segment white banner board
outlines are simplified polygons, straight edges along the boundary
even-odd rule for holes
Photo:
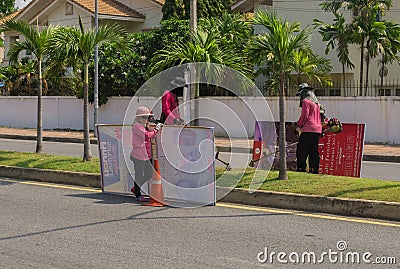
[[[215,205],[215,164],[214,129],[206,127],[193,127],[171,126],[165,125],[157,135],[155,141],[160,168],[164,197],[167,204],[174,206],[180,206],[180,203],[184,203],[196,205]],[[128,194],[132,194],[130,191],[134,183],[134,168],[133,164],[130,160],[130,155],[132,148],[132,140],[131,126],[125,125],[97,125],[99,153],[101,168],[102,190],[107,193]],[[142,186],[142,193],[149,194],[148,182]]]

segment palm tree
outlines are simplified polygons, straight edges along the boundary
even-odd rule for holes
[[[366,61],[366,81],[365,86],[364,95],[367,95],[368,83],[369,77],[369,73],[370,59],[376,57],[380,48],[383,48],[383,43],[385,42],[386,28],[385,24],[382,22],[372,22],[372,24],[367,28],[369,33],[368,34],[368,38],[366,44],[366,50],[367,54]]]
[[[332,47],[333,50],[336,46],[336,51],[339,61],[342,66],[342,85],[344,86],[346,82],[345,71],[346,67],[351,69],[355,67],[354,66],[349,57],[349,47],[350,39],[351,35],[349,27],[345,24],[345,20],[342,14],[334,13],[335,18],[333,24],[327,24],[319,20],[315,19],[314,21],[314,25],[319,27],[319,32],[322,36],[322,41],[327,42],[325,52],[327,55]]]
[[[240,72],[244,75],[249,76],[252,72],[250,67],[247,62],[245,57],[243,56],[235,49],[231,47],[223,47],[220,42],[220,37],[215,31],[208,32],[200,28],[191,35],[189,40],[169,45],[166,49],[158,51],[151,60],[148,70],[148,75],[153,76],[166,69],[172,67],[190,63],[214,63],[219,65],[197,65],[191,70],[197,69],[192,74],[203,74],[210,81],[220,81],[224,79],[229,79],[221,66],[227,66]],[[195,83],[193,92],[190,97],[193,101],[199,97],[199,84]],[[193,124],[197,125],[197,120],[199,116],[198,105],[194,106]],[[246,83],[247,79],[241,82]]]
[[[235,13],[231,14],[226,12],[224,12],[221,17],[214,17],[207,19],[202,19],[200,22],[200,27],[205,31],[212,31],[217,33],[220,37],[220,44],[224,47],[232,47],[242,51],[244,50],[252,36],[252,29],[249,24],[246,20],[244,15],[239,14]]]
[[[83,161],[88,161],[92,160],[92,155],[90,147],[89,124],[88,106],[89,94],[89,72],[88,68],[94,54],[95,45],[100,46],[104,43],[109,42],[120,41],[122,37],[122,31],[119,27],[106,25],[98,27],[98,32],[93,29],[85,30],[83,26],[81,18],[79,18],[79,22],[80,28],[72,27],[67,27],[59,28],[54,37],[51,43],[53,53],[60,55],[65,55],[65,59],[71,61],[71,59],[77,59],[81,61],[83,65],[84,79],[84,99],[83,110],[84,148]]]
[[[185,42],[181,42],[169,45],[166,49],[158,51],[151,60],[148,70],[149,76],[152,76],[168,68],[188,63],[204,62],[211,63],[221,64],[240,71],[245,74],[251,73],[250,67],[245,65],[245,57],[241,56],[237,51],[232,48],[225,48],[220,45],[220,36],[214,32],[207,32],[199,28],[196,32],[192,34],[191,38]]]
[[[266,30],[254,37],[254,41],[250,48],[250,53],[255,60],[256,64],[261,65],[273,65],[276,74],[279,78],[279,113],[280,117],[279,140],[279,150],[280,154],[279,167],[279,179],[284,180],[288,178],[287,174],[286,151],[285,110],[285,83],[288,73],[293,70],[292,64],[295,51],[309,48],[310,36],[310,29],[301,29],[300,23],[296,22],[291,24],[287,21],[278,19],[275,12],[260,11],[254,19],[254,23],[258,25],[264,26]]]
[[[301,84],[301,79],[302,75],[307,76],[311,80],[317,80],[319,83],[324,84],[331,85],[331,79],[328,73],[332,70],[332,66],[330,60],[324,58],[317,55],[312,51],[302,50],[298,50],[294,52],[292,66],[293,64],[293,71],[297,73],[297,77],[296,84],[297,85]]]
[[[38,73],[39,85],[38,89],[37,122],[37,136],[36,153],[41,153],[43,148],[42,143],[43,139],[42,134],[42,97],[43,87],[42,64],[43,61],[49,52],[49,42],[53,35],[54,29],[53,27],[42,27],[40,30],[38,26],[34,26],[25,21],[17,21],[12,19],[4,22],[0,27],[2,31],[17,31],[24,37],[23,41],[13,44],[9,52],[12,60],[17,60],[19,53],[24,50],[28,50],[31,51],[38,61]]]
[[[360,59],[360,94],[362,95],[363,88],[364,62],[365,49],[367,49],[367,66],[369,63],[370,51],[369,53],[371,39],[374,34],[374,27],[381,27],[375,24],[378,23],[378,16],[384,14],[386,10],[390,8],[392,4],[392,0],[352,0],[349,8],[354,12],[358,14],[354,20],[353,24],[353,38],[356,44],[360,45],[361,52]],[[368,78],[366,79],[365,94],[367,90],[368,84]]]
[[[379,69],[380,83],[383,87],[383,79],[385,75],[388,71],[386,65],[391,64],[395,61],[400,64],[400,56],[397,55],[400,50],[400,25],[389,21],[385,21],[386,29],[386,37],[383,44],[379,49],[379,53],[381,53],[383,57],[379,61],[380,68]]]
[[[360,73],[359,77],[360,83],[360,95],[362,95],[363,88],[364,72],[364,62],[365,52],[366,46],[370,45],[365,43],[369,41],[369,35],[371,32],[369,27],[372,26],[372,22],[377,22],[379,14],[384,14],[385,10],[389,9],[392,5],[392,0],[351,0],[347,1],[327,0],[329,1],[324,1],[321,5],[324,10],[327,11],[338,12],[339,9],[345,7],[353,12],[356,16],[354,20],[350,26],[353,33],[351,37],[351,42],[360,45]],[[369,52],[367,52],[368,58],[369,56]]]
[[[218,33],[214,32],[207,32],[200,28],[195,32],[194,32],[189,40],[170,45],[166,49],[158,51],[151,60],[148,70],[148,75],[152,76],[170,67],[191,63],[213,63],[229,67],[238,71],[247,76],[251,75],[252,71],[245,57],[238,52],[234,47],[225,47],[221,45]],[[210,66],[206,65],[198,65],[197,68],[202,67],[203,70],[196,70],[196,74],[206,74],[207,79],[210,81],[220,81],[223,79],[228,79],[217,65]],[[198,84],[196,85],[195,94],[191,97],[195,99],[199,96]]]

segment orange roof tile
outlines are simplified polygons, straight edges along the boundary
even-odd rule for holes
[[[152,1],[157,3],[161,5],[164,5],[165,4],[165,0],[152,0]]]
[[[99,15],[119,16],[122,17],[130,17],[142,19],[146,19],[144,15],[125,5],[115,0],[98,0],[98,11]],[[84,8],[94,13],[95,11],[95,1],[91,0],[71,0],[71,2]]]
[[[22,11],[20,10],[17,11],[8,15],[4,17],[0,20],[0,23],[5,22],[9,20],[13,19]]]

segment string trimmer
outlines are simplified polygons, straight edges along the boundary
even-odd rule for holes
[[[226,171],[230,171],[232,169],[229,163],[230,162],[226,162],[220,159],[219,158],[219,153],[221,152],[217,151],[215,158],[217,160],[226,165]]]
[[[274,155],[277,153],[279,153],[279,149],[277,149],[277,150],[271,153],[267,153],[267,154],[264,153],[260,158],[253,160],[250,161],[249,165],[250,167],[254,167],[255,162],[259,161],[269,156]],[[287,148],[298,144],[298,141],[287,145],[286,145],[285,149]]]

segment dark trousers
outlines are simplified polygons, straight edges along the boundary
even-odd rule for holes
[[[140,186],[141,186],[150,179],[152,178],[153,169],[152,160],[144,160],[146,161],[136,159],[132,157],[129,158],[133,161],[135,173],[134,184],[134,195],[137,197],[141,196],[141,191]]]
[[[297,147],[296,155],[297,159],[297,171],[302,172],[306,172],[306,164],[307,156],[309,159],[309,164],[310,172],[313,173],[318,174],[320,159],[318,149],[318,145],[320,137],[320,133],[310,133],[305,132],[301,133]]]

